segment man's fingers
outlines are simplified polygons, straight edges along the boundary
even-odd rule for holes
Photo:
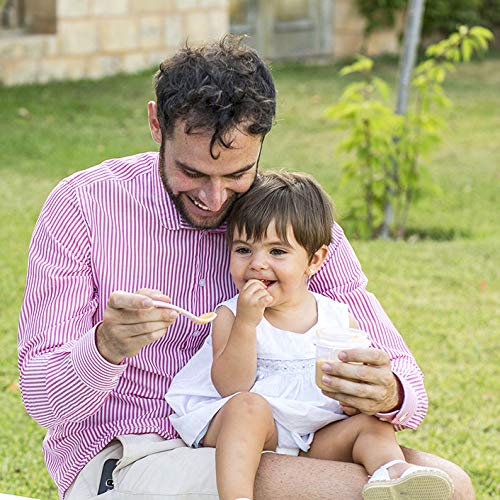
[[[359,383],[356,381],[348,380],[341,378],[324,375],[322,378],[322,383],[330,388],[331,392],[352,395],[360,398],[373,399],[377,399],[379,386],[365,383]]]
[[[116,330],[117,334],[123,337],[136,337],[146,335],[156,331],[161,331],[165,332],[168,327],[170,326],[171,322],[163,321],[150,321],[152,322],[147,322],[131,324],[117,326]]]
[[[131,336],[124,337],[122,343],[118,349],[123,357],[130,357],[135,355],[145,346],[154,342],[164,336],[166,332],[166,327],[161,327],[160,329],[154,330],[147,332],[143,332],[139,335]]]
[[[152,307],[152,300],[148,297],[144,295],[137,294],[126,292],[119,291],[115,291],[109,296],[108,301],[108,307],[115,309],[142,309]]]
[[[349,363],[350,362],[368,364],[374,366],[381,366],[390,365],[390,361],[388,356],[383,350],[372,348],[356,348],[343,351],[340,352],[338,356],[341,361]]]
[[[154,342],[164,336],[166,332],[166,327],[146,332],[142,332],[141,334],[131,337],[130,338],[130,346],[138,346],[135,348],[137,352],[143,347]]]
[[[349,416],[353,416],[360,413],[360,411],[356,408],[349,406],[345,405],[342,403],[340,403],[340,405],[344,413]]]
[[[106,312],[106,317],[112,320],[115,324],[124,326],[140,324],[158,321],[168,323],[169,325],[178,317],[178,313],[170,309],[162,308],[158,308],[151,306],[151,307],[139,309],[108,309]]]
[[[345,379],[373,384],[380,383],[383,376],[383,371],[380,367],[361,364],[355,364],[339,362],[324,363],[322,367],[324,374]]]
[[[135,293],[141,295],[142,295],[150,298],[154,300],[159,300],[165,302],[169,302],[171,301],[170,297],[166,295],[162,292],[159,290],[146,288],[142,288]]]

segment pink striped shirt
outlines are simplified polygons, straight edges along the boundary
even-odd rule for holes
[[[48,471],[58,486],[61,497],[86,463],[117,435],[135,433],[156,433],[167,439],[178,437],[167,418],[171,411],[164,398],[174,375],[201,346],[209,332],[209,326],[195,325],[181,315],[165,336],[122,364],[114,365],[103,359],[97,350],[94,337],[96,325],[101,321],[108,297],[115,290],[134,292],[141,288],[159,289],[169,295],[173,302],[198,314],[208,311],[237,292],[229,276],[229,258],[223,227],[212,230],[194,230],[179,216],[158,177],[158,153],[146,153],[108,161],[63,180],[48,197],[37,222],[30,247],[26,292],[19,323],[19,362],[22,394],[27,411],[40,425],[49,428],[43,446]],[[384,416],[398,429],[417,427],[426,413],[427,403],[422,374],[406,345],[373,295],[365,290],[367,280],[353,251],[340,227],[335,225],[329,259],[311,282],[311,289],[348,305],[362,328],[370,333],[374,344],[390,354],[393,371],[402,383],[405,396],[401,410]]]

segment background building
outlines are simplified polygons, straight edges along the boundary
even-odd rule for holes
[[[325,57],[336,58],[352,55],[360,51],[364,43],[363,35],[365,22],[356,11],[355,0],[0,0],[1,14],[0,43],[0,83],[7,85],[65,79],[97,78],[122,72],[134,72],[155,66],[187,40],[192,43],[218,38],[229,31],[249,34],[248,43],[269,59]],[[387,30],[376,33],[365,44],[368,53],[393,52],[397,50],[397,30]]]

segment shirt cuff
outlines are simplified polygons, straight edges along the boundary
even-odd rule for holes
[[[401,378],[395,374],[400,382],[403,393],[403,401],[400,409],[389,412],[380,412],[374,415],[381,420],[388,422],[401,429],[407,427],[407,423],[414,415],[417,409],[417,398],[411,386],[406,382],[404,378]]]
[[[94,390],[105,392],[109,392],[115,388],[121,375],[128,366],[125,362],[119,365],[112,364],[102,357],[97,348],[95,339],[96,325],[83,336],[79,340],[72,351],[72,362],[76,373],[83,383]]]

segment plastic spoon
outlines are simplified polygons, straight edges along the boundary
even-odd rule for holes
[[[165,302],[152,300],[154,307],[171,309],[175,311],[188,317],[192,321],[196,324],[206,324],[212,321],[216,318],[217,314],[214,312],[210,312],[197,316],[187,310],[173,304]]]

